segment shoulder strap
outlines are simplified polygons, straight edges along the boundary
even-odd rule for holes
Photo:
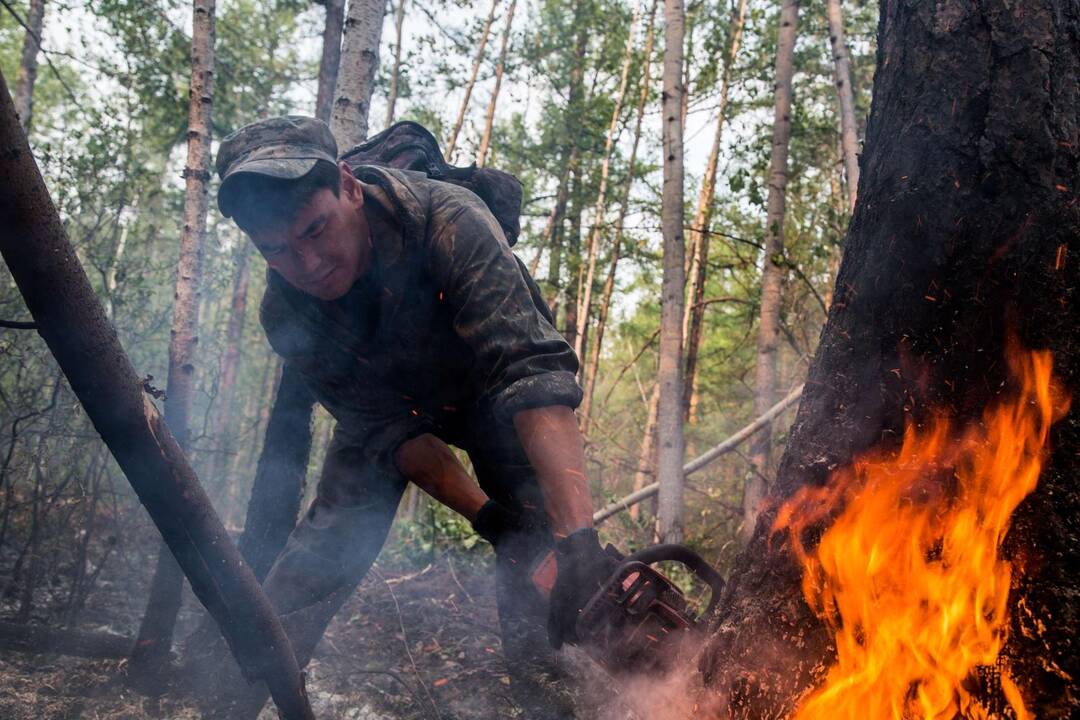
[[[519,180],[511,174],[491,168],[478,168],[474,165],[465,168],[448,165],[436,139],[426,128],[415,122],[402,120],[343,154],[341,158],[354,169],[362,165],[372,165],[423,172],[429,178],[455,184],[469,189],[483,200],[502,228],[510,246],[515,243],[520,232],[520,217],[522,198],[522,186]]]

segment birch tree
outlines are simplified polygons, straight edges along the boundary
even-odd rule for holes
[[[657,421],[658,435],[658,480],[660,487],[658,502],[658,533],[663,542],[680,542],[683,534],[683,500],[684,480],[682,470],[684,447],[681,403],[682,393],[682,320],[685,285],[683,218],[683,163],[682,84],[684,9],[681,0],[665,0],[665,39],[662,106],[663,172],[661,221],[663,236],[663,269],[658,380],[660,387]]]
[[[23,41],[19,68],[17,73],[14,99],[16,111],[24,132],[29,131],[33,107],[33,93],[36,80],[39,53],[43,27],[45,0],[30,0],[26,21],[26,29]]]
[[[315,0],[325,6],[325,19],[322,40],[322,52],[319,69],[316,105],[316,117],[326,122],[330,121],[341,56],[345,0]]]
[[[476,163],[479,168],[485,165],[490,144],[496,107],[506,66],[506,62],[517,0],[511,0],[501,41],[499,59],[496,66],[494,85],[487,109],[484,128],[477,153]]]
[[[733,13],[729,33],[728,49],[723,61],[716,121],[711,149],[698,198],[695,215],[690,230],[691,259],[690,263],[688,301],[684,316],[683,333],[686,340],[686,358],[683,401],[686,421],[692,422],[697,414],[694,390],[698,356],[701,340],[705,308],[704,299],[710,239],[710,229],[718,166],[724,127],[726,119],[731,77],[741,40],[749,0],[740,0]]]
[[[621,69],[620,81],[614,101],[611,118],[607,130],[604,152],[601,160],[600,181],[587,248],[586,267],[581,291],[579,295],[574,340],[574,350],[578,358],[585,358],[586,329],[589,323],[593,288],[600,237],[603,231],[611,159],[617,135],[624,100],[628,84],[636,30],[639,17],[639,9],[635,7],[628,32]],[[582,376],[586,366],[582,363]]]
[[[828,21],[830,42],[834,64],[834,75],[837,92],[841,124],[841,146],[845,173],[846,191],[849,212],[853,211],[857,197],[859,174],[857,133],[849,55],[846,44],[842,13],[841,0],[826,0],[826,12]]]
[[[794,69],[794,49],[797,32],[799,0],[784,0],[780,13],[775,75],[775,90],[771,156],[768,174],[767,211],[761,297],[758,323],[755,378],[754,415],[759,417],[776,402],[778,340],[779,336],[781,295],[785,271],[784,246],[784,222],[789,145],[791,130],[792,84]],[[766,427],[756,436],[750,451],[752,470],[746,482],[743,501],[743,538],[748,538],[753,529],[765,495],[771,445],[771,427]]]
[[[189,440],[189,415],[193,390],[202,258],[208,206],[208,183],[210,174],[215,31],[215,0],[195,0],[193,7],[193,25],[189,100],[187,161],[184,172],[185,192],[182,232],[175,284],[165,408],[165,420],[174,435],[181,450],[187,452]],[[131,659],[132,677],[146,679],[154,675],[169,654],[176,618],[180,604],[183,575],[171,553],[163,545],[160,549],[147,607]]]
[[[470,101],[473,88],[485,56],[486,47],[499,2],[499,0],[493,0],[491,7],[480,35],[469,79],[465,85],[464,94],[454,126],[446,142],[445,155],[447,159],[452,158],[459,134],[463,126]]]
[[[339,152],[344,152],[366,139],[368,131],[368,118],[377,69],[379,64],[379,53],[385,5],[385,0],[350,0],[345,21],[340,63],[330,124],[331,130],[337,142]]]
[[[390,78],[390,83],[387,101],[387,113],[384,127],[389,127],[394,121],[396,104],[399,92],[403,35],[403,27],[405,15],[405,0],[397,0],[395,7],[395,29],[394,58]]]

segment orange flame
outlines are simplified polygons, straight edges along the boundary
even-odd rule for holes
[[[871,450],[832,475],[825,487],[803,488],[780,508],[772,531],[786,530],[803,571],[802,589],[808,604],[834,635],[837,656],[822,685],[804,697],[794,717],[798,720],[882,720],[988,718],[992,714],[973,693],[977,668],[999,666],[1002,694],[1018,720],[1030,718],[1018,687],[998,657],[1007,637],[1007,608],[1013,565],[999,554],[1014,508],[1035,488],[1045,456],[1050,425],[1067,411],[1068,400],[1052,386],[1052,354],[1009,349],[1007,356],[1019,390],[985,410],[982,422],[958,429],[941,413],[923,427],[908,422],[900,451]],[[817,547],[806,548],[803,531],[836,515]]]

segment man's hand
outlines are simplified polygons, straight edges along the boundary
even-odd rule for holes
[[[618,561],[602,549],[595,529],[588,528],[578,530],[556,543],[557,576],[550,599],[548,626],[549,639],[553,647],[559,649],[563,643],[576,643],[579,639],[576,632],[576,625],[581,612],[589,601],[601,588],[618,566]]]
[[[592,527],[592,502],[585,471],[583,442],[573,410],[565,406],[556,405],[520,411],[513,416],[513,422],[527,456],[536,473],[555,537],[564,537],[579,529]]]

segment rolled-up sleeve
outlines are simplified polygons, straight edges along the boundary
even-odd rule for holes
[[[576,379],[578,361],[572,349],[540,311],[523,271],[511,250],[500,227],[488,211],[478,202],[459,205],[432,236],[428,255],[430,271],[445,293],[453,314],[454,330],[473,351],[477,365],[474,374],[480,395],[492,403],[496,415],[507,418],[522,410],[553,405],[575,408],[581,403],[582,391]]]

